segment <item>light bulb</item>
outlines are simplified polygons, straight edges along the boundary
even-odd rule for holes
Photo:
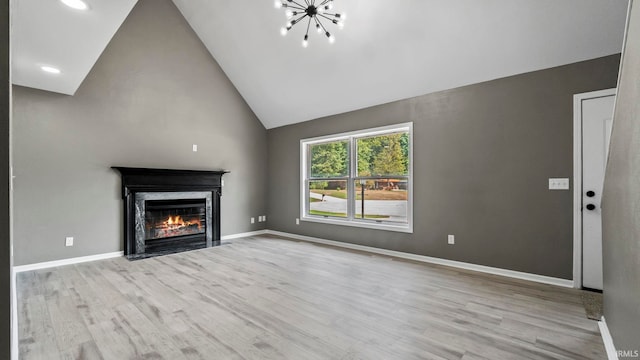
[[[339,17],[344,21],[346,18],[346,13],[341,13]]]
[[[293,25],[294,24],[290,21],[286,23],[287,30],[288,29],[290,29]]]
[[[288,18],[294,17],[292,16],[294,15],[293,12],[291,10],[286,10],[285,14],[287,17]]]
[[[333,44],[335,42],[335,38],[332,34],[330,37],[329,35],[329,43]]]
[[[280,30],[281,35],[284,36],[287,34],[288,30],[286,28],[282,27]]]
[[[275,8],[282,8],[283,4],[281,1],[277,0],[274,3]]]
[[[337,23],[339,29],[343,29],[344,27],[344,22],[340,21]]]
[[[305,48],[309,47],[308,46],[308,42],[307,40],[303,40],[302,42],[302,46]]]
[[[319,34],[323,33],[322,32],[322,29],[320,25],[318,24],[316,24],[316,29]]]

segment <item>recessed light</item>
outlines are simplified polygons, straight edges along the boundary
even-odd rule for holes
[[[61,2],[70,7],[74,9],[81,10],[87,10],[88,6],[84,1],[80,0],[61,0]]]
[[[61,72],[62,71],[58,69],[50,66],[41,66],[41,70],[52,74],[60,74]]]

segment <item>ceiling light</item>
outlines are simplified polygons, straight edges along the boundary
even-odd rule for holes
[[[308,47],[308,35],[312,22],[320,35],[324,33],[331,44],[336,40],[325,27],[324,24],[332,23],[341,29],[344,25],[345,14],[328,12],[333,8],[333,0],[304,0],[304,5],[299,3],[300,0],[276,0],[275,3],[276,8],[285,8],[285,14],[289,20],[286,22],[286,28],[281,28],[281,34],[285,36],[290,29],[298,23],[303,22],[307,18],[306,32],[302,43],[303,47]]]
[[[41,66],[41,70],[48,73],[55,74],[60,74],[61,72],[62,71],[58,69],[50,66]]]
[[[88,6],[84,1],[80,0],[61,0],[61,2],[70,7],[74,9],[81,10],[87,10]]]

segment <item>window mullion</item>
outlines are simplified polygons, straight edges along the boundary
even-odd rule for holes
[[[347,201],[348,199],[347,210],[347,216],[349,220],[353,220],[355,217],[355,188],[353,180],[355,173],[357,159],[357,155],[354,137],[349,137],[349,149],[350,147],[349,156],[349,161],[350,165],[349,167],[348,192]]]

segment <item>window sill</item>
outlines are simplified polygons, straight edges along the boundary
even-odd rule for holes
[[[413,229],[411,225],[395,225],[386,223],[378,223],[359,221],[353,221],[343,220],[331,218],[327,218],[315,216],[302,216],[301,221],[320,223],[326,224],[348,226],[352,227],[365,228],[375,230],[391,231],[398,232],[409,233],[413,233]]]

